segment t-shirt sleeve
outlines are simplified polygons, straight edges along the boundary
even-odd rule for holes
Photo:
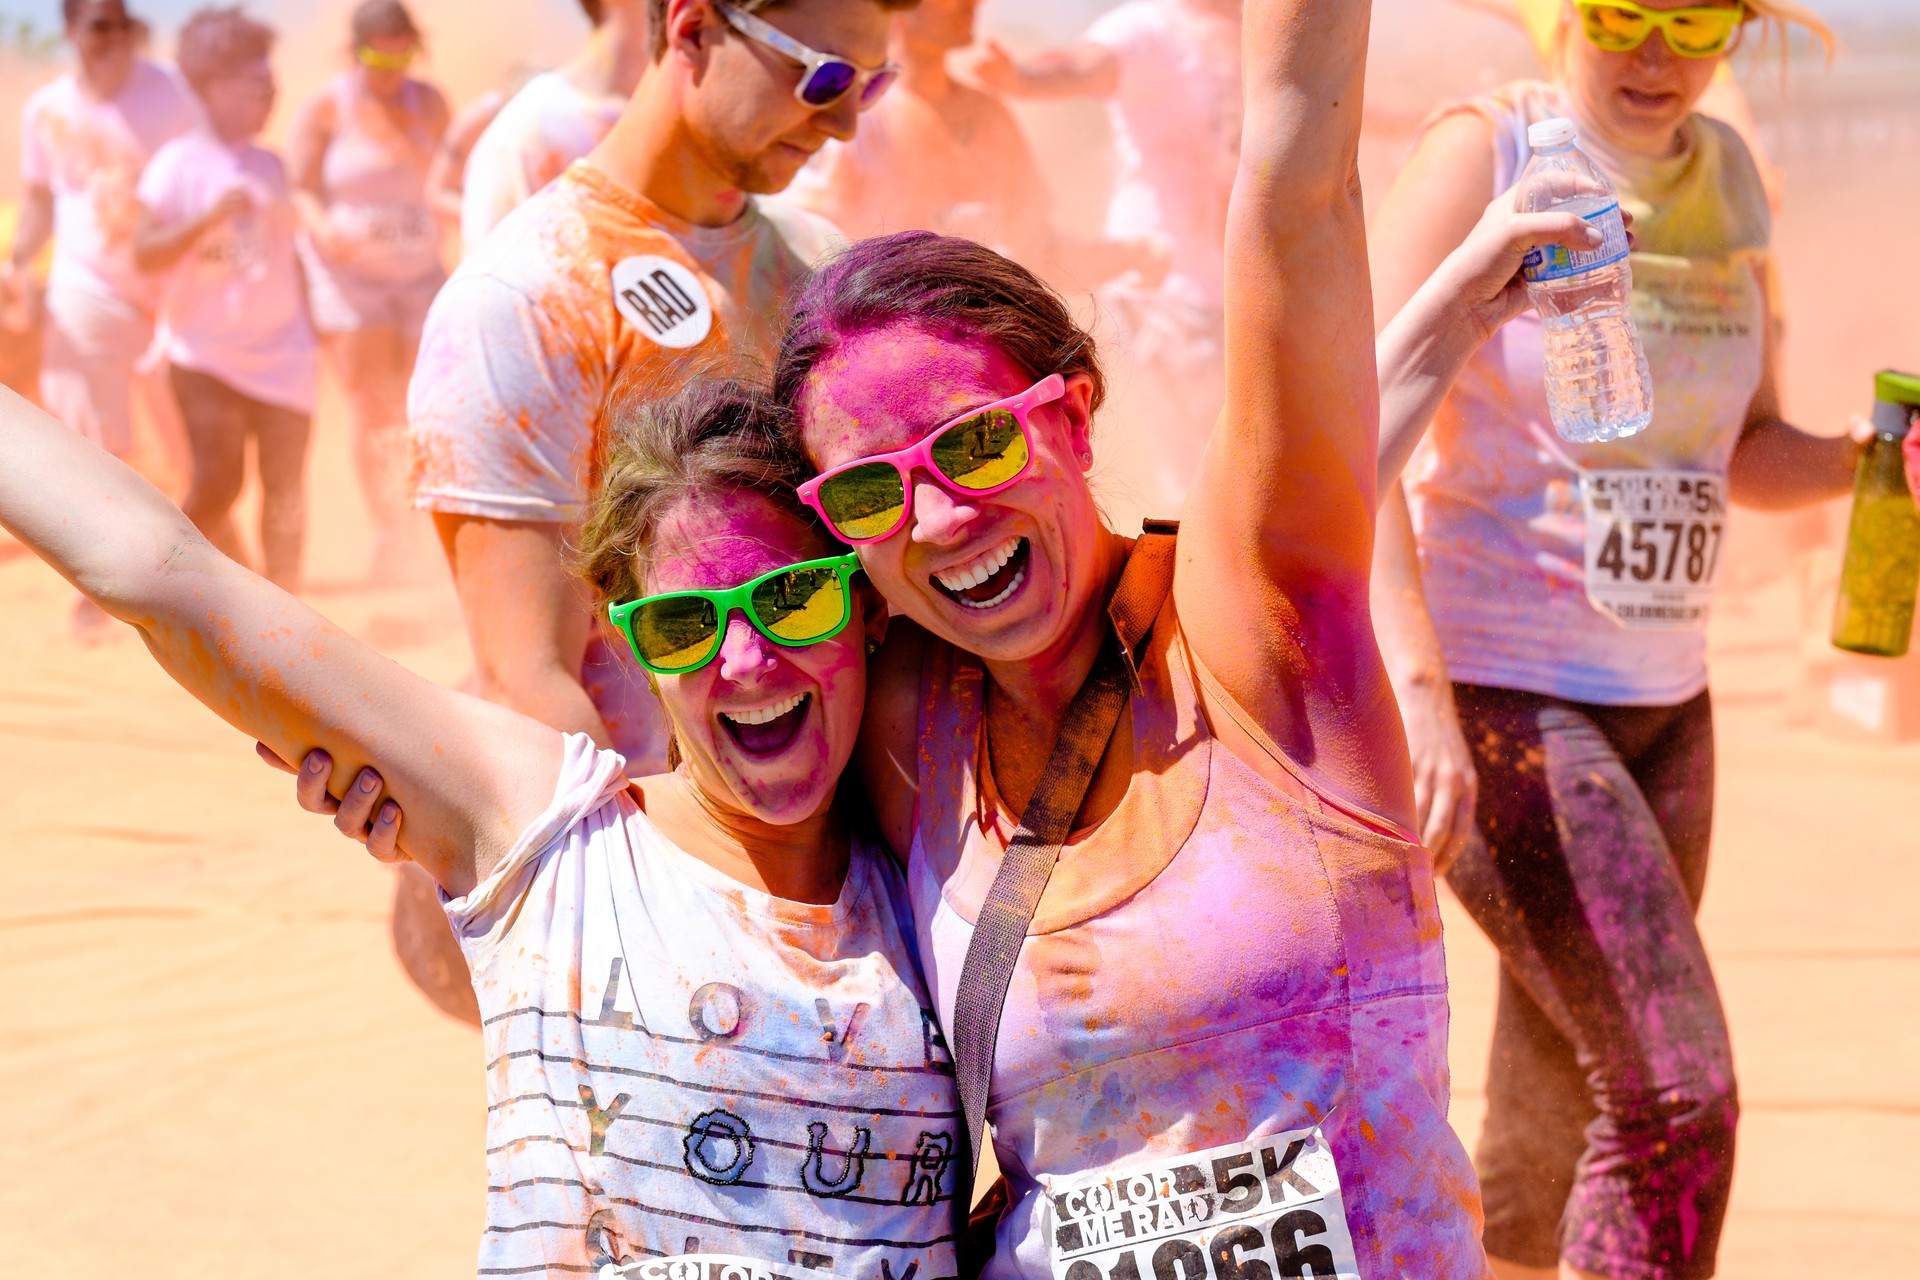
[[[594,425],[605,392],[604,377],[576,352],[593,337],[568,330],[568,315],[494,276],[458,273],[440,293],[429,313],[409,394],[408,419],[413,456],[415,504],[422,509],[511,521],[570,524],[582,517]]]
[[[163,146],[148,163],[141,175],[136,190],[137,201],[162,222],[174,222],[183,217],[180,148],[170,143]]]
[[[516,125],[518,115],[511,103],[482,134],[469,155],[461,198],[461,233],[464,246],[469,252],[483,240],[491,230],[528,196],[526,173],[509,136]]]

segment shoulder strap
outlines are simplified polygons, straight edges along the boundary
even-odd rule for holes
[[[970,1154],[966,1204],[981,1148],[997,1035],[1006,993],[1020,951],[1063,844],[1136,682],[1132,652],[1153,624],[1171,583],[1176,522],[1149,521],[1133,548],[1109,608],[1118,641],[1105,644],[1090,675],[1069,706],[1047,767],[1024,813],[978,915],[957,983],[951,1038]]]

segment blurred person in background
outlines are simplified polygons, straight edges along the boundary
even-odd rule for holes
[[[471,252],[503,217],[587,153],[609,132],[652,58],[646,0],[581,0],[582,8],[594,28],[587,42],[569,62],[557,69],[534,76],[512,96],[474,142],[465,164],[459,216],[463,253]]]
[[[889,14],[913,0],[742,0],[649,0],[650,61],[612,129],[590,153],[515,209],[470,252],[433,305],[409,395],[416,505],[432,513],[465,615],[482,694],[546,724],[621,751],[636,775],[666,768],[666,725],[642,673],[596,616],[568,562],[570,541],[586,509],[610,391],[666,397],[695,375],[723,362],[765,363],[794,290],[834,239],[831,228],[810,214],[761,197],[781,190],[827,140],[852,138],[859,111],[883,94],[895,74],[887,59]],[[408,867],[395,906],[396,939],[409,972],[445,1009],[476,1017],[462,962],[426,878]]]
[[[427,182],[429,197],[440,220],[443,236],[458,234],[468,163],[474,146],[513,95],[531,78],[532,72],[516,65],[504,78],[504,85],[486,89],[452,116],[441,145],[428,172]]]
[[[401,545],[406,516],[405,395],[427,309],[445,278],[438,225],[427,192],[427,173],[449,125],[449,107],[439,88],[408,73],[422,49],[422,33],[400,0],[363,0],[350,19],[354,66],[327,83],[295,115],[288,149],[303,226],[300,242],[314,322],[350,409],[357,474],[373,521],[375,571],[402,575],[411,567]]]
[[[1633,625],[1631,612],[1604,611],[1608,516],[1585,502],[1592,471],[1630,472],[1626,482],[1754,506],[1782,510],[1846,493],[1858,451],[1852,439],[1808,436],[1780,418],[1768,304],[1770,205],[1760,173],[1736,130],[1695,111],[1750,22],[1795,23],[1828,40],[1819,18],[1788,0],[1562,0],[1555,29],[1554,82],[1519,82],[1436,115],[1379,210],[1371,236],[1378,319],[1390,319],[1526,165],[1530,123],[1571,116],[1582,148],[1617,186],[1635,231],[1633,313],[1653,373],[1654,421],[1642,434],[1601,445],[1568,445],[1549,423],[1540,319],[1531,312],[1501,328],[1467,367],[1407,472],[1413,524],[1383,518],[1381,540],[1403,543],[1375,565],[1386,591],[1426,592],[1438,633],[1429,700],[1455,699],[1479,781],[1478,840],[1467,841],[1448,878],[1499,949],[1502,963],[1486,1120],[1477,1156],[1487,1211],[1486,1243],[1501,1277],[1710,1277],[1731,1187],[1737,1096],[1726,1020],[1694,918],[1704,886],[1713,802],[1714,749],[1703,616],[1659,629]],[[1721,527],[1718,517],[1660,527],[1658,549],[1635,544],[1628,555],[1679,556],[1710,592]]]
[[[147,160],[162,144],[196,125],[199,111],[191,94],[170,70],[135,53],[133,22],[121,0],[63,0],[62,15],[75,67],[29,97],[23,111],[22,177],[25,190],[17,229],[0,280],[0,304],[19,321],[41,321],[40,401],[55,417],[119,457],[132,454],[136,366],[153,341],[157,285],[134,264],[135,188]],[[107,618],[83,598],[73,615],[77,633],[89,637],[103,634]],[[38,315],[30,264],[52,240],[55,252]],[[159,392],[145,397],[158,405],[165,391]]]
[[[285,166],[276,154],[256,144],[276,104],[277,86],[269,58],[276,35],[235,8],[201,9],[188,20],[178,39],[177,64],[204,109],[204,125],[166,143],[150,161],[138,187],[139,219],[133,249],[140,268],[164,275],[159,337],[191,446],[193,475],[182,509],[213,545],[238,562],[247,563],[230,516],[243,484],[247,443],[252,442],[261,490],[260,547],[265,577],[288,591],[298,591],[304,523],[304,471],[318,360],[294,239],[297,222]]]
[[[914,228],[973,238],[1057,281],[1092,287],[1137,269],[1151,284],[1165,274],[1168,249],[1159,237],[1111,240],[1078,237],[1054,227],[1051,185],[1012,112],[997,98],[953,78],[947,56],[974,44],[977,0],[925,0],[894,19],[892,55],[902,70],[898,84],[864,120],[852,141],[829,143],[796,181],[791,198],[831,221],[852,240]]]
[[[1156,284],[1138,278],[1118,281],[1101,295],[1132,374],[1122,416],[1151,458],[1149,514],[1176,514],[1222,404],[1225,210],[1238,161],[1241,118],[1240,0],[1128,0],[1104,15],[1071,47],[1017,59],[990,41],[970,72],[986,90],[1007,96],[1038,98],[1088,97],[1106,100],[1117,165],[1104,235],[1118,241],[1156,240],[1168,257],[1168,270]]]

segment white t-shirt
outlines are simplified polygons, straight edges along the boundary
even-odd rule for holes
[[[462,193],[461,232],[465,250],[470,253],[507,214],[589,152],[610,130],[627,100],[617,95],[598,97],[585,93],[559,72],[547,72],[533,77],[504,105],[470,150]]]
[[[111,99],[97,100],[81,87],[76,73],[68,72],[32,94],[22,112],[22,174],[27,186],[46,185],[53,193],[56,243],[49,284],[52,289],[81,288],[117,296],[149,308],[157,296],[156,282],[133,266],[132,245],[137,222],[136,186],[149,157],[166,141],[196,126],[201,118],[198,103],[172,71],[145,59],[136,60],[122,90]]]
[[[1238,161],[1242,107],[1239,18],[1199,10],[1182,0],[1131,0],[1106,14],[1087,31],[1085,41],[1111,50],[1118,62],[1118,86],[1108,106],[1118,166],[1105,229],[1112,238],[1162,237],[1172,253],[1168,287],[1200,306],[1218,310],[1223,304],[1225,211]]]
[[[284,166],[277,155],[252,143],[230,146],[206,130],[197,129],[162,146],[149,164],[138,186],[138,199],[159,221],[169,224],[201,216],[231,187],[242,186],[253,198],[253,208],[206,231],[166,277],[161,309],[162,349],[172,363],[212,376],[254,399],[308,413],[313,406],[318,355],[294,248],[296,222]]]
[[[489,879],[445,908],[472,969],[483,1023],[488,1099],[488,1219],[480,1250],[481,1274],[568,1277],[652,1257],[696,1253],[740,1255],[853,1280],[939,1280],[956,1275],[954,1190],[962,1127],[951,1064],[918,969],[902,878],[883,852],[856,844],[839,900],[831,905],[798,904],[746,888],[671,844],[638,807],[619,756],[572,734],[553,802]]]

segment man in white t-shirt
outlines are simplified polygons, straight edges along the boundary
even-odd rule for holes
[[[460,220],[463,252],[471,252],[508,213],[559,175],[575,160],[587,154],[610,130],[651,59],[646,0],[580,0],[595,28],[581,51],[561,68],[534,76],[509,99],[473,145],[465,161]]]
[[[47,286],[40,391],[43,405],[62,422],[112,452],[125,456],[132,448],[131,414],[135,365],[152,341],[158,284],[134,265],[132,247],[137,218],[136,185],[147,160],[162,144],[196,125],[200,113],[189,92],[169,70],[134,54],[134,27],[121,0],[64,0],[65,33],[76,54],[76,67],[29,97],[23,112],[22,164],[25,192],[19,228],[1,284],[10,295],[28,288],[28,266],[51,237],[56,247]]]
[[[1117,395],[1122,453],[1145,454],[1156,474],[1130,477],[1144,488],[1149,514],[1176,515],[1190,473],[1221,408],[1225,218],[1238,158],[1241,110],[1240,0],[1129,0],[1102,16],[1073,46],[1017,59],[992,42],[971,69],[981,84],[1004,95],[1040,98],[1089,97],[1106,99],[1117,168],[1104,231],[1113,240],[1158,239],[1170,257],[1169,273],[1156,288],[1128,281],[1104,292],[1105,309],[1120,328],[1128,375]],[[1150,432],[1151,439],[1127,440],[1126,436]]]

